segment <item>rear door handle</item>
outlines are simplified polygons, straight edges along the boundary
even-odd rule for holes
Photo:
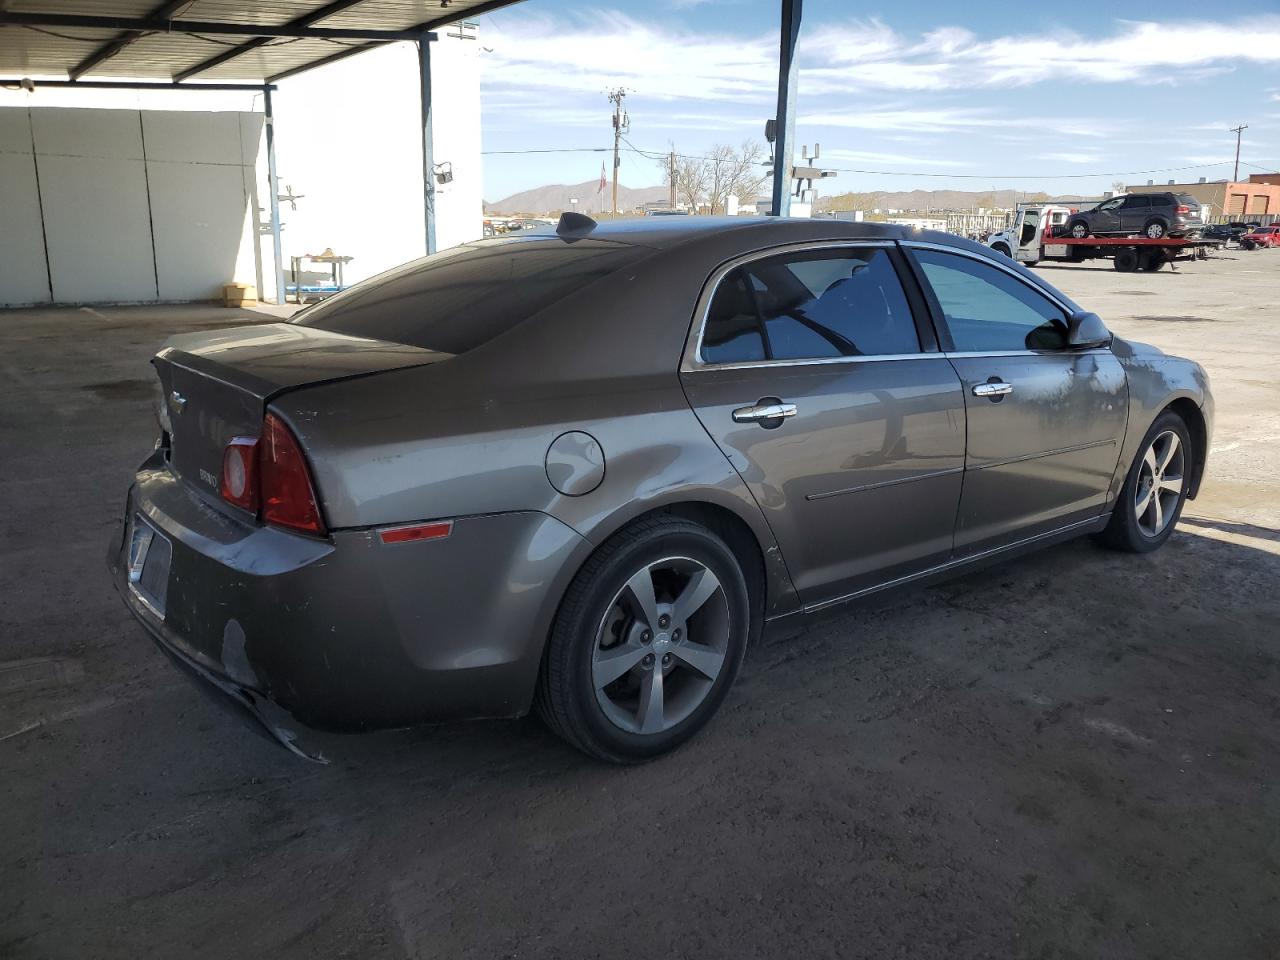
[[[773,398],[765,398],[755,404],[738,408],[732,411],[732,417],[735,422],[744,423],[764,421],[779,421],[784,418],[794,417],[797,413],[796,404],[783,402]]]
[[[1007,395],[1013,392],[1013,385],[1002,381],[995,381],[978,384],[973,386],[971,391],[975,396],[991,398]]]

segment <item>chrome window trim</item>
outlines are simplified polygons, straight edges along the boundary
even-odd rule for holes
[[[680,367],[681,374],[707,370],[731,370],[814,365],[877,362],[911,359],[942,358],[943,354],[937,351],[906,354],[811,358],[778,360],[740,361],[722,363],[706,362],[701,359],[702,340],[711,304],[721,282],[728,273],[743,265],[775,256],[812,251],[833,251],[868,248],[893,249],[899,242],[891,239],[844,240],[829,239],[783,244],[762,248],[734,257],[716,268],[705,283],[695,306],[694,315]]]
[[[1092,347],[1085,349],[1072,349],[1068,347],[1060,349],[1031,350],[991,351],[957,351],[945,352],[941,355],[953,359],[984,358],[1015,357],[1060,357],[1064,356],[1075,357],[1109,353],[1109,347]]]

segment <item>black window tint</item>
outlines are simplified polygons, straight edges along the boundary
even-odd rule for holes
[[[726,363],[765,360],[766,356],[761,324],[751,295],[746,286],[742,270],[738,269],[726,276],[721,282],[713,299],[704,328],[700,355],[706,363]]]
[[[1129,209],[1142,209],[1149,208],[1152,203],[1152,198],[1148,196],[1139,196],[1135,195],[1126,198],[1125,207]]]
[[[911,311],[887,248],[865,248],[785,255],[754,262],[743,268],[766,332],[766,349],[772,359],[815,359],[848,356],[867,356],[918,353],[920,346]]]
[[[568,244],[559,238],[526,236],[494,239],[462,245],[401,266],[363,282],[302,312],[293,322],[338,333],[402,343],[453,354],[464,353],[506,332],[537,312],[645,255],[647,248],[587,239]]]
[[[975,352],[1061,349],[1066,346],[1067,323],[1064,311],[1020,280],[997,268],[967,257],[930,250],[916,250],[915,254],[944,314],[957,352]]]

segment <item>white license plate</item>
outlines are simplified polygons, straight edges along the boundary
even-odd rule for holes
[[[172,553],[172,543],[140,514],[134,514],[131,524],[128,560],[128,578],[130,590],[154,615],[163,620]]]

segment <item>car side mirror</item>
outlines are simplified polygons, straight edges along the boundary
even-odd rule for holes
[[[1071,315],[1068,320],[1067,347],[1079,349],[1097,347],[1109,345],[1112,339],[1112,335],[1096,312],[1080,311]]]

